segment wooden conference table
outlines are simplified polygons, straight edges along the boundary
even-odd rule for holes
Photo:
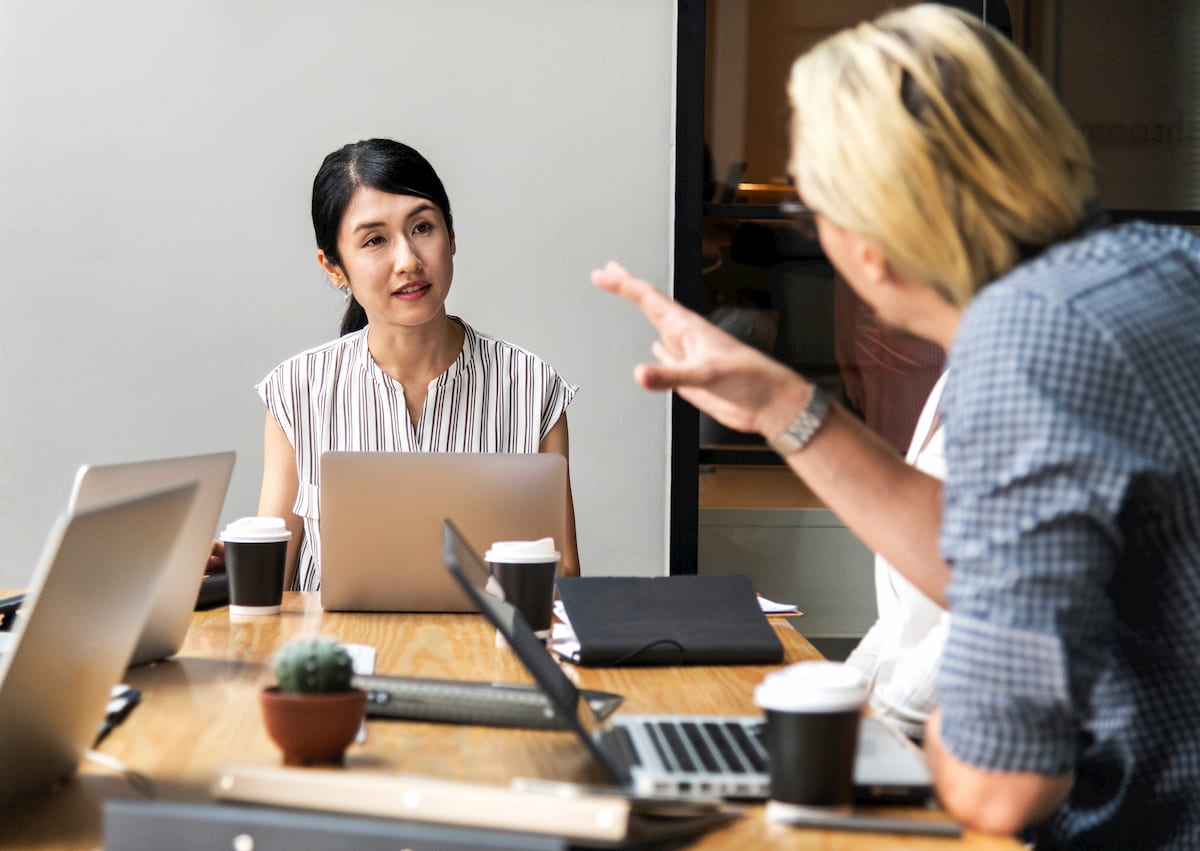
[[[172,660],[128,671],[126,681],[143,692],[141,704],[106,739],[99,750],[152,779],[156,800],[206,802],[216,766],[229,763],[278,766],[280,755],[266,735],[259,714],[257,691],[273,681],[267,663],[274,650],[294,636],[314,632],[376,647],[376,673],[430,677],[525,682],[529,679],[508,650],[496,648],[493,629],[478,615],[339,614],[322,612],[316,594],[288,593],[282,615],[232,622],[225,607],[196,614],[182,651]],[[371,719],[364,744],[352,745],[347,755],[347,770],[415,774],[507,785],[516,776],[598,784],[605,781],[572,734]],[[594,669],[565,665],[565,669],[578,685],[624,694],[623,712],[756,713],[751,692],[769,668],[754,666]],[[114,772],[86,761],[78,777],[54,792],[38,796],[3,814],[3,847],[71,849],[101,847],[103,801],[111,797],[137,801],[145,797]],[[696,838],[688,848],[887,849],[1018,849],[1017,841],[967,832],[961,840],[792,828],[764,821],[762,805],[753,805],[735,822]],[[782,617],[774,622],[788,663],[821,657]],[[942,812],[913,809],[879,810],[880,814],[944,820]]]

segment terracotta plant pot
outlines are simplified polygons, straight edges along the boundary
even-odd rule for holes
[[[268,735],[282,751],[285,765],[341,764],[344,760],[344,751],[356,736],[365,716],[367,693],[357,688],[335,692],[305,694],[283,693],[273,686],[262,689],[260,700],[264,722]]]

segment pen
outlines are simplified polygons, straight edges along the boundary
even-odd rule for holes
[[[9,597],[0,600],[0,630],[7,630],[11,629],[15,620],[16,614],[24,601],[24,594],[20,594]]]
[[[140,702],[141,692],[129,687],[124,687],[124,690],[117,693],[112,697],[107,705],[107,713],[105,719],[102,723],[97,737],[92,747],[96,748],[116,726],[122,723],[135,706]]]

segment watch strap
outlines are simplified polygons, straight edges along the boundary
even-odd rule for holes
[[[829,396],[818,386],[813,383],[811,397],[805,407],[787,429],[779,435],[767,440],[768,445],[783,457],[803,449],[811,440],[828,414],[830,403]]]

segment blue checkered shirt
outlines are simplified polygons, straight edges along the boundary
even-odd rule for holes
[[[1053,248],[986,288],[966,311],[952,347],[944,407],[947,471],[941,546],[954,571],[950,587],[951,623],[939,685],[945,744],[960,759],[983,769],[1055,775],[1074,771],[1075,785],[1065,806],[1036,832],[1039,846],[1107,849],[1200,848],[1200,242],[1179,229],[1133,224],[1099,230]]]

